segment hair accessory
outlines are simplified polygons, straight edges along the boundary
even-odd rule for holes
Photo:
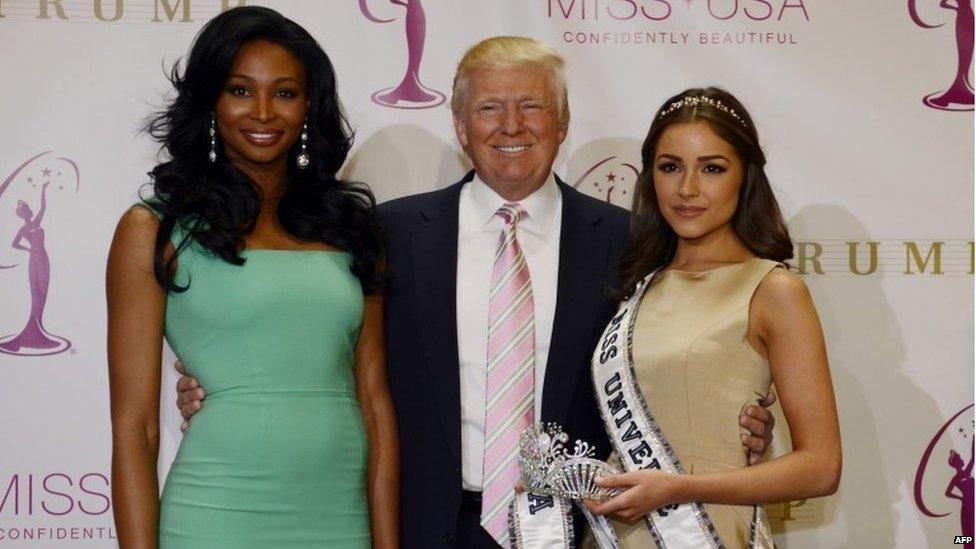
[[[301,145],[301,151],[296,160],[296,163],[299,169],[306,169],[310,163],[310,159],[307,150],[308,133],[307,128],[307,117],[302,126],[302,132],[300,137]]]
[[[618,488],[606,488],[597,486],[595,482],[597,477],[622,473],[618,469],[607,463],[593,458],[595,450],[590,444],[579,440],[575,441],[573,451],[569,451],[565,446],[569,436],[555,423],[536,423],[524,430],[520,437],[518,458],[521,471],[521,479],[526,491],[540,495],[550,495],[573,500],[588,499],[600,502],[609,499],[623,491]]]
[[[700,104],[704,104],[713,107],[726,113],[736,120],[745,127],[749,127],[734,109],[728,107],[719,100],[706,96],[702,95],[700,96],[686,96],[672,103],[660,113],[659,118],[665,117],[674,111],[684,107],[695,107]]]
[[[213,111],[210,123],[209,132],[211,142],[210,146],[210,150],[208,156],[210,162],[215,163],[217,159],[216,142],[216,116]]]

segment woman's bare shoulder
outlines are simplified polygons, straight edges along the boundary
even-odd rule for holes
[[[759,285],[755,293],[753,303],[757,317],[762,325],[774,320],[780,320],[785,316],[815,312],[813,301],[809,290],[803,279],[798,275],[785,268],[774,268],[764,278]]]
[[[123,213],[118,222],[115,233],[115,242],[133,245],[149,243],[154,244],[159,227],[159,220],[156,214],[147,206],[140,204],[135,204]]]

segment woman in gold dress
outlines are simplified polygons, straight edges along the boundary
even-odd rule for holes
[[[666,101],[656,115],[642,149],[643,167],[635,190],[630,241],[621,261],[623,307],[614,322],[628,324],[621,353],[627,360],[611,379],[607,352],[617,341],[612,322],[594,359],[594,374],[604,418],[626,472],[601,479],[600,484],[624,490],[612,500],[588,506],[594,514],[612,516],[621,547],[649,547],[656,543],[669,547],[772,547],[761,505],[827,495],[836,491],[841,471],[841,443],[825,345],[817,313],[805,284],[782,263],[793,256],[792,243],[764,171],[765,160],[753,120],[735,97],[719,88],[688,89]],[[749,467],[739,424],[734,421],[743,405],[765,394],[774,382],[792,435],[792,452]],[[635,386],[630,411],[623,411],[624,401],[615,395],[621,374]],[[630,416],[641,413],[646,422],[629,426]],[[675,518],[687,510],[685,523]]]

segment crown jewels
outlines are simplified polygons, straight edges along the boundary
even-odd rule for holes
[[[736,120],[745,127],[749,127],[746,123],[734,109],[730,108],[720,101],[703,95],[701,96],[688,96],[672,103],[660,113],[659,118],[663,118],[674,111],[686,106],[693,107],[703,104],[708,105],[724,112]]]
[[[623,490],[615,488],[606,488],[597,486],[594,480],[598,477],[621,473],[618,469],[605,462],[592,458],[596,450],[588,443],[576,440],[572,452],[566,447],[568,436],[556,423],[536,423],[523,431],[520,437],[518,458],[521,471],[521,479],[526,491],[535,494],[556,496],[573,500],[588,499],[601,502],[611,498]]]

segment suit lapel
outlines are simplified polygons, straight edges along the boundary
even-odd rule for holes
[[[425,373],[430,379],[430,397],[439,416],[446,443],[460,465],[460,389],[457,332],[456,297],[458,225],[458,206],[461,186],[472,178],[470,174],[461,182],[441,191],[429,207],[419,213],[427,221],[415,229],[411,237],[413,265],[414,295],[421,315],[417,320],[423,338]]]
[[[605,273],[610,243],[599,227],[602,216],[586,208],[585,201],[578,192],[559,181],[563,202],[560,242],[556,308],[543,389],[542,420],[564,424],[574,393],[581,377],[588,374],[591,340],[605,291]]]

